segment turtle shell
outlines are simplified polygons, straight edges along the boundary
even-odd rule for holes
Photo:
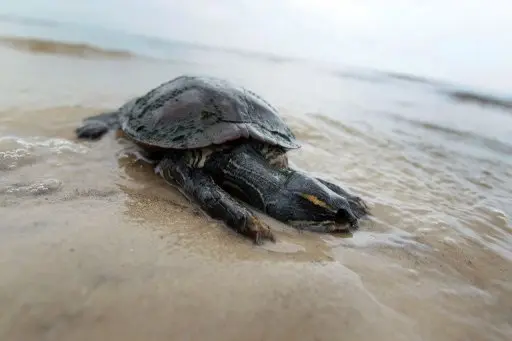
[[[127,136],[140,143],[153,147],[179,149],[199,148],[244,138],[249,138],[290,149],[300,147],[293,133],[279,116],[277,110],[256,94],[242,87],[236,86],[224,80],[211,77],[189,76],[180,76],[157,87],[146,94],[125,104],[120,110],[122,114],[120,118],[121,128]]]

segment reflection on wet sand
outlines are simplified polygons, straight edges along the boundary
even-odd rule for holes
[[[390,321],[403,321],[403,317],[376,303],[353,272],[326,257],[328,247],[315,238],[289,234],[302,244],[304,251],[295,253],[267,251],[206,221],[203,215],[192,214],[188,203],[147,168],[132,160],[120,159],[121,167],[105,169],[84,185],[84,175],[91,170],[75,164],[72,177],[68,178],[62,190],[31,198],[13,193],[19,206],[5,212],[4,222],[16,228],[1,231],[9,242],[1,247],[0,258],[11,260],[2,264],[2,306],[6,308],[1,319],[4,339],[48,339],[57,340],[113,337],[117,339],[136,340],[142,337],[209,339],[216,340],[245,339],[254,340],[263,338],[322,339],[342,333],[348,337],[376,337],[386,331],[392,338],[396,334]],[[389,322],[371,331],[362,323],[368,318]],[[116,191],[110,187],[105,173],[119,173]],[[86,163],[96,158],[94,149],[106,146],[91,147],[90,155],[76,155]],[[39,163],[34,171],[46,167],[45,163]],[[81,189],[89,186],[96,189],[88,192]],[[30,207],[30,216],[23,212]],[[108,155],[113,155],[115,150],[110,149]]]
[[[275,220],[255,210],[256,214],[273,228],[276,234],[277,241],[275,245],[268,243],[258,248],[249,247],[252,243],[230,229],[222,223],[211,218],[196,205],[184,197],[177,188],[168,184],[159,176],[154,173],[152,166],[139,159],[131,153],[119,159],[120,168],[125,176],[135,183],[139,184],[136,189],[128,185],[119,184],[120,189],[128,195],[125,203],[127,207],[126,214],[136,220],[141,219],[152,222],[161,227],[159,232],[166,234],[179,235],[179,240],[189,251],[205,253],[212,257],[225,257],[225,252],[217,252],[211,249],[211,238],[215,238],[221,245],[225,243],[235,245],[241,244],[250,254],[245,255],[236,251],[232,256],[243,259],[254,256],[254,251],[260,248],[276,253],[270,258],[276,260],[280,253],[284,259],[307,262],[332,260],[328,246],[319,240],[314,233],[300,231]],[[197,225],[191,225],[190,216],[195,216],[198,220]],[[256,253],[263,257],[268,256],[268,252]],[[185,220],[175,219],[182,216]]]

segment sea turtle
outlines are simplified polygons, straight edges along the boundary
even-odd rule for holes
[[[228,226],[259,244],[266,240],[276,241],[269,227],[254,215],[250,206],[276,219],[301,229],[319,232],[330,232],[357,229],[359,219],[369,214],[366,204],[360,197],[350,194],[339,186],[320,178],[314,177],[288,166],[286,151],[300,147],[295,135],[280,117],[276,109],[252,91],[223,79],[207,76],[183,75],[163,83],[145,94],[127,102],[117,110],[86,118],[76,132],[78,139],[97,140],[109,131],[121,129],[124,135],[144,150],[154,162],[155,170],[170,184],[177,185],[183,194],[193,201],[212,218],[222,221]]]

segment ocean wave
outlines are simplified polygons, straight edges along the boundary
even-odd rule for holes
[[[466,90],[449,90],[445,93],[451,98],[457,101],[461,102],[465,102],[482,105],[489,106],[497,107],[508,110],[512,109],[512,98],[506,98],[498,96],[499,95],[486,94],[474,91]]]
[[[127,58],[147,58],[148,53],[151,59],[162,60],[174,62],[173,58],[167,58],[176,52],[176,48],[206,52],[222,53],[247,58],[257,59],[275,63],[286,63],[296,61],[296,58],[269,53],[197,43],[186,41],[124,32],[72,22],[67,22],[58,20],[0,14],[0,23],[6,23],[22,28],[21,33],[28,27],[34,30],[32,36],[40,37],[42,33],[45,38],[52,37],[50,41],[34,38],[30,39],[35,42],[53,43],[64,44],[64,49],[59,45],[60,49],[55,53],[76,55],[77,54],[90,56],[91,54],[108,57]],[[99,39],[103,42],[105,37],[117,45],[120,40],[124,44],[128,42],[128,46],[123,46],[124,50],[114,50],[110,48],[102,48],[90,43],[89,39]],[[32,43],[28,48],[32,52],[43,52],[50,53],[56,50],[44,47],[39,51],[38,45],[35,50]],[[16,36],[15,46],[27,51],[27,44],[26,40],[19,43]],[[64,41],[60,38],[55,39],[54,35],[62,37],[62,32],[73,32],[73,35],[65,35],[69,41]],[[76,36],[81,36],[88,44],[75,44]],[[142,45],[144,50],[139,52]],[[136,53],[132,52],[134,48]]]
[[[45,19],[37,18],[30,18],[14,15],[10,15],[0,14],[0,22],[12,23],[19,24],[36,26],[53,27],[60,25],[60,23],[55,21]]]
[[[338,68],[322,68],[328,73],[333,76],[338,78],[351,79],[372,83],[385,83],[394,82],[412,84],[410,83],[421,85],[419,86],[436,87],[443,86],[445,83],[439,80],[422,76],[405,73],[384,70],[367,67],[363,68],[357,67],[350,67]]]
[[[27,51],[32,53],[53,54],[79,57],[84,58],[97,58],[120,59],[125,59],[140,58],[142,57],[128,51],[102,48],[98,46],[82,43],[76,43],[61,41],[29,37],[5,36],[0,37],[0,44],[21,51]]]
[[[390,115],[393,119],[407,123],[418,128],[442,135],[451,140],[457,140],[474,144],[477,143],[493,151],[506,155],[510,155],[512,152],[512,146],[502,141],[495,139],[483,136],[473,132],[461,130],[451,127],[444,126],[440,124],[407,118],[397,115]]]
[[[83,154],[88,150],[83,146],[69,141],[65,139],[55,138],[50,139],[42,137],[38,137],[24,138],[16,136],[0,136],[0,172],[15,170],[25,166],[33,165],[42,160],[49,162],[51,156],[68,155]]]
[[[30,182],[24,183],[19,183],[9,184],[4,186],[0,186],[0,193],[6,195],[12,195],[20,197],[32,195],[35,196],[50,194],[56,192],[61,189],[62,185],[62,181],[55,179],[50,178],[37,181]]]
[[[420,76],[405,73],[395,72],[382,72],[382,74],[389,78],[402,81],[430,85],[437,85],[441,82],[435,80]]]

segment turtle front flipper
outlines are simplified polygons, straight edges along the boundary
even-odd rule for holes
[[[80,139],[96,140],[99,139],[109,131],[119,128],[119,115],[118,110],[114,112],[109,112],[98,115],[92,116],[85,119],[82,125],[75,130],[76,135]]]
[[[250,238],[257,244],[262,244],[266,239],[275,242],[275,238],[269,227],[260,220],[248,209],[239,203],[218,185],[214,181],[214,180],[201,169],[189,167],[184,160],[178,156],[171,155],[162,159],[157,167],[159,174],[168,182],[177,184],[185,196],[194,201],[211,217],[223,221],[228,226],[238,232]]]

